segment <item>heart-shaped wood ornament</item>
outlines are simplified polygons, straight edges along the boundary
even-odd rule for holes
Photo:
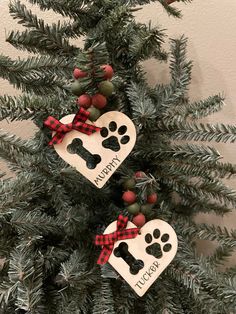
[[[101,131],[93,134],[89,136],[83,133],[73,130],[67,133],[63,139],[62,143],[54,145],[54,147],[59,156],[83,175],[97,187],[102,188],[107,181],[129,154],[132,150],[136,141],[136,130],[134,125],[130,118],[121,112],[115,111],[111,111],[102,115],[95,123],[96,126],[101,128]],[[59,121],[64,124],[71,123],[75,115],[69,115],[64,117]],[[91,121],[87,120],[87,124],[93,124]]]
[[[140,229],[140,234],[136,236],[136,238],[118,241],[115,244],[111,255],[108,261],[112,266],[135,291],[139,296],[143,296],[150,287],[170,263],[176,255],[178,244],[177,236],[173,228],[163,220],[156,219],[148,222]],[[104,232],[104,234],[110,234],[116,230],[117,222],[115,221],[108,226]],[[133,223],[128,222],[127,229],[136,227]]]

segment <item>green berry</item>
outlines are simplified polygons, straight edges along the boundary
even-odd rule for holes
[[[71,85],[71,91],[74,95],[79,96],[83,94],[84,93],[84,89],[82,85],[78,82],[80,81],[74,81]]]
[[[111,96],[114,90],[114,85],[109,81],[104,81],[100,82],[98,86],[99,92],[103,95],[107,97]]]
[[[128,206],[127,209],[129,213],[133,215],[137,215],[139,213],[140,209],[140,205],[138,203],[134,203],[134,204]]]
[[[152,205],[150,204],[145,204],[141,206],[141,214],[142,212],[145,216],[145,214],[149,214],[150,213],[152,209]]]
[[[125,180],[123,184],[124,189],[131,190],[135,188],[136,183],[135,179],[131,178],[126,180]]]
[[[96,121],[101,115],[101,114],[100,110],[94,107],[91,107],[86,111],[90,112],[89,119],[91,121]]]

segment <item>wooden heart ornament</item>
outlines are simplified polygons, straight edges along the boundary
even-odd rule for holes
[[[163,220],[156,219],[148,222],[140,229],[140,233],[135,238],[131,239],[117,241],[114,246],[113,250],[108,261],[112,266],[136,292],[139,296],[143,296],[149,288],[171,262],[175,256],[177,251],[178,242],[176,234],[173,228]],[[104,234],[110,234],[116,230],[116,221],[108,226],[104,232]],[[136,227],[133,223],[128,222],[127,229]]]
[[[73,130],[64,136],[62,143],[54,145],[54,147],[59,156],[83,175],[97,187],[102,188],[107,181],[129,154],[132,150],[136,141],[136,130],[132,121],[123,113],[115,111],[111,111],[104,114],[95,122],[96,126],[101,128],[101,131],[93,134],[89,136],[83,133]],[[72,122],[75,115],[69,115],[64,117],[60,120],[64,125]],[[88,120],[87,120],[87,124],[94,124]]]

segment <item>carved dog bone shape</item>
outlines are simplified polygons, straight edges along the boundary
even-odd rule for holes
[[[86,148],[84,148],[82,140],[78,138],[77,138],[73,140],[71,144],[67,146],[67,149],[69,153],[78,155],[86,161],[86,165],[88,169],[95,169],[97,165],[97,164],[101,162],[101,157],[97,154],[93,154],[89,152]]]
[[[134,275],[136,275],[144,266],[144,264],[142,260],[136,260],[134,256],[129,252],[128,244],[125,242],[121,242],[118,247],[114,250],[114,255],[117,257],[123,258],[126,263],[130,266],[130,273]]]

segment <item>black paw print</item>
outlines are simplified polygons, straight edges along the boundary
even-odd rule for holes
[[[172,247],[173,246],[169,243],[165,243],[169,240],[169,234],[166,233],[161,236],[161,233],[159,229],[155,229],[153,233],[153,237],[150,233],[146,234],[145,239],[146,243],[150,244],[150,245],[146,247],[146,252],[151,255],[158,259],[162,258],[163,254],[163,250],[166,253],[170,251]],[[151,243],[156,240],[159,239],[158,241],[163,245],[163,247],[158,243],[157,242]]]
[[[109,130],[105,127],[102,128],[100,132],[101,136],[107,139],[103,140],[102,144],[104,148],[110,149],[116,152],[118,152],[120,149],[120,144],[124,145],[128,143],[130,141],[130,137],[127,135],[125,135],[127,131],[127,127],[124,125],[120,126],[119,129],[116,122],[112,121],[111,121],[109,125]],[[119,135],[122,136],[120,140],[118,138]],[[117,132],[113,135],[109,133],[114,133],[112,132]]]

